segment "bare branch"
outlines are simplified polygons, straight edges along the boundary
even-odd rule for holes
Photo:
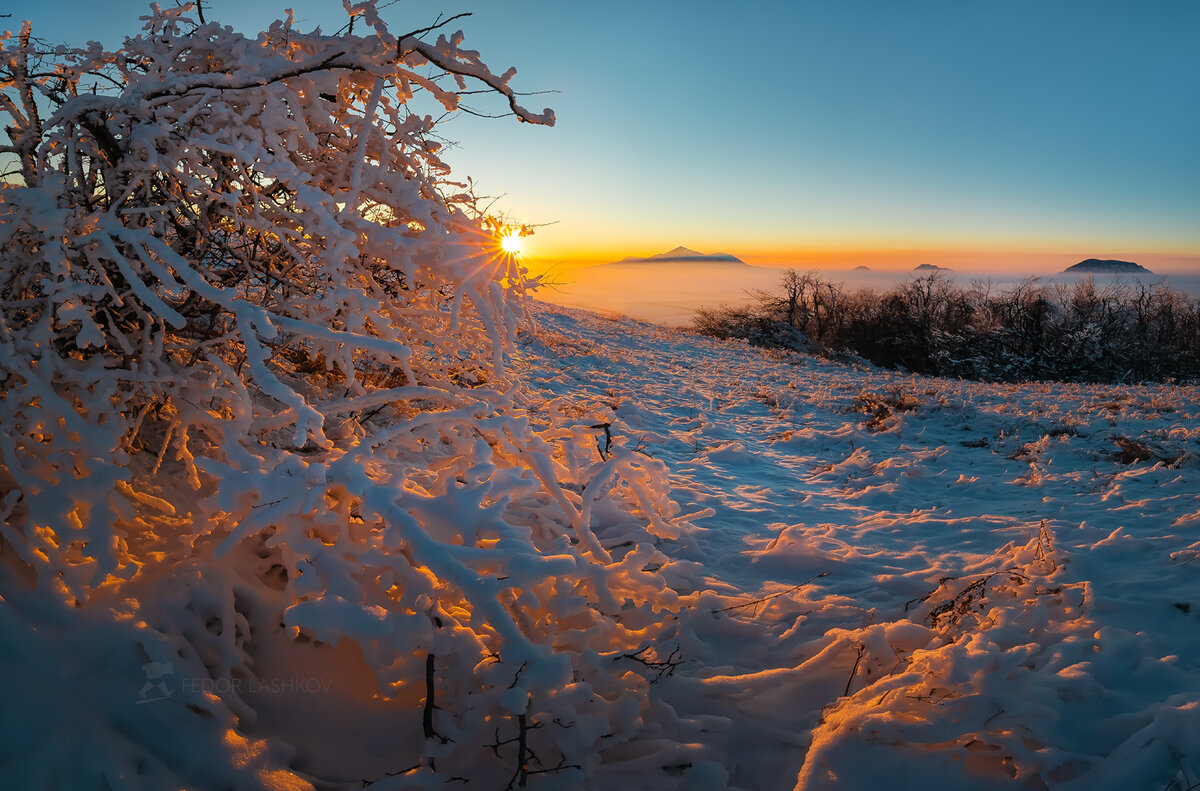
[[[472,15],[472,12],[463,12],[454,15],[442,20],[440,14],[432,25],[414,30],[398,38],[401,46],[405,40],[411,38],[418,38],[427,33],[440,28],[458,19],[467,17]]]
[[[828,576],[830,572],[826,571],[811,578],[803,583],[798,584],[784,590],[747,602],[719,609],[712,610],[712,614],[716,614],[742,608],[753,606],[777,597],[783,596],[793,592],[811,583],[817,579]]]

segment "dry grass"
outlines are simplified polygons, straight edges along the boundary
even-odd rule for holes
[[[851,406],[850,411],[866,413],[872,415],[865,425],[868,430],[874,433],[889,429],[895,424],[894,413],[915,411],[922,403],[915,394],[896,386],[879,393],[871,391],[863,391],[855,399]]]

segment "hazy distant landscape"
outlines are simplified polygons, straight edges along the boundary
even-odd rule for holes
[[[667,326],[683,326],[689,324],[697,309],[721,304],[740,305],[750,302],[749,290],[774,288],[787,267],[765,267],[734,263],[656,263],[649,259],[635,264],[614,264],[586,267],[564,267],[553,270],[547,278],[548,286],[538,291],[537,298],[549,303],[615,314]],[[818,270],[824,279],[842,283],[845,291],[865,289],[886,290],[926,272],[831,268]],[[988,275],[942,268],[942,272],[962,285],[988,280],[1002,289],[1019,283],[1029,276],[1025,274]],[[1200,297],[1200,273],[1140,276],[1146,283],[1166,279],[1171,288]],[[1058,271],[1039,275],[1045,282],[1071,283],[1089,275],[1062,274],[1061,270],[1077,262],[1067,259]],[[1099,284],[1117,278],[1130,281],[1136,278],[1127,275],[1094,275]],[[804,271],[810,267],[797,265],[797,270]]]

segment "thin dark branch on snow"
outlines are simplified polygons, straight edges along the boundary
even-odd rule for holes
[[[830,572],[826,571],[812,577],[808,580],[784,590],[747,602],[719,609],[712,610],[712,614],[716,615],[720,613],[752,606],[762,603],[771,599],[789,594],[811,583],[817,579],[828,576]]]

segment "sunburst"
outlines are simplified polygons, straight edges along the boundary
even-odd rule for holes
[[[503,250],[510,255],[519,255],[523,249],[523,239],[518,231],[510,231],[500,238],[500,245]]]

